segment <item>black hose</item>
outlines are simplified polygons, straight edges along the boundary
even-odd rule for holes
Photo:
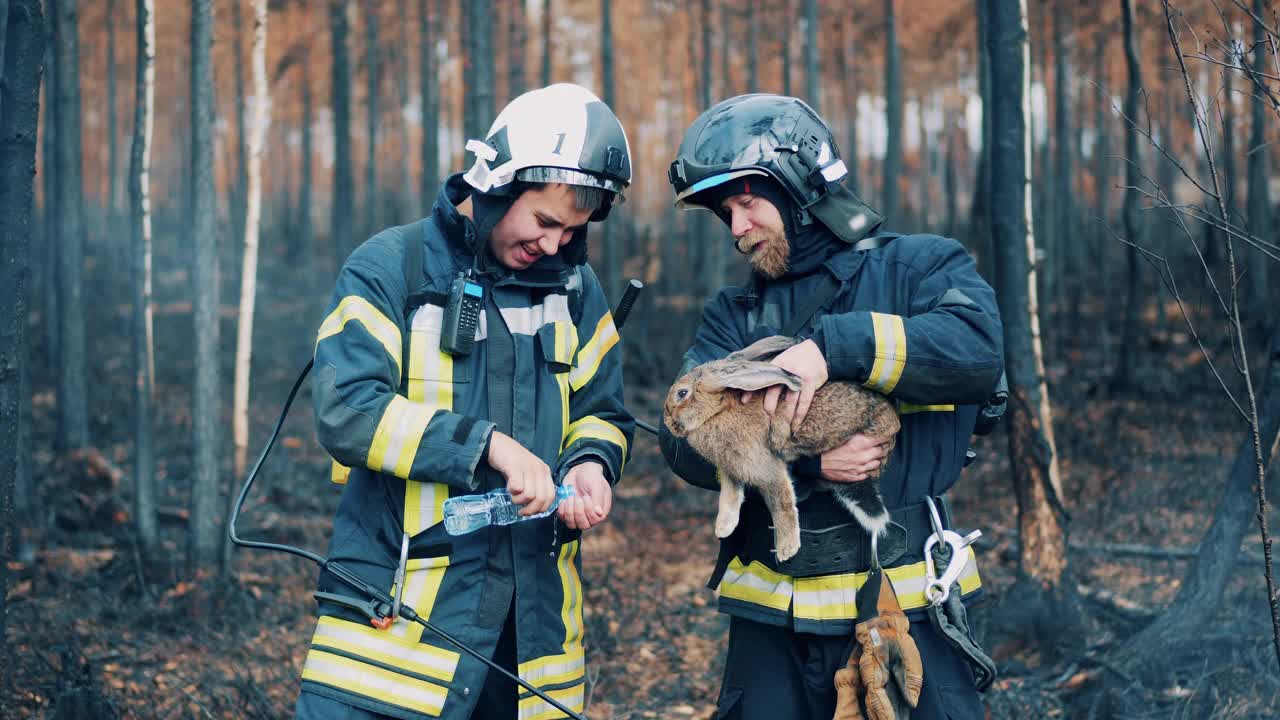
[[[391,607],[394,601],[389,594],[370,584],[344,566],[303,549],[283,544],[248,540],[240,537],[236,531],[238,518],[252,485],[276,441],[297,393],[313,366],[315,360],[309,360],[295,381],[265,447],[247,476],[232,510],[228,525],[229,536],[234,544],[244,547],[284,552],[311,560],[365,596]],[[399,615],[405,620],[418,623],[442,639],[485,664],[575,720],[588,720],[585,716],[573,711],[542,691],[420,616],[409,606],[401,604]]]

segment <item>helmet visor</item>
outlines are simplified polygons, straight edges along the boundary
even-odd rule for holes
[[[625,201],[622,191],[625,185],[616,180],[595,175],[578,170],[566,168],[543,166],[520,169],[516,174],[517,179],[528,182],[549,183],[556,183],[599,188],[614,193],[614,201],[620,203]]]

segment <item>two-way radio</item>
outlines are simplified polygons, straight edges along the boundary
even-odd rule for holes
[[[460,274],[451,282],[443,316],[443,325],[439,349],[451,355],[464,357],[473,351],[481,309],[483,305],[483,287],[470,279],[470,273]]]

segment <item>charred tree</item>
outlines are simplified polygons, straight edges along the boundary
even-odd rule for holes
[[[25,362],[27,314],[26,279],[29,260],[41,74],[45,40],[43,16],[39,0],[0,0],[0,181],[0,307],[4,307],[0,317],[0,428],[23,428],[22,399]],[[7,597],[10,561],[16,561],[19,541],[19,518],[15,510],[15,473],[10,470],[21,464],[20,432],[0,432],[0,678],[11,678],[11,645],[7,640]]]
[[[838,71],[843,85],[843,94],[846,107],[846,133],[848,140],[844,155],[849,171],[844,183],[856,194],[858,190],[860,179],[860,166],[858,154],[858,93],[857,74],[853,69],[853,63],[850,58],[853,51],[855,22],[853,17],[846,15],[841,22],[841,42],[837,52]]]
[[[1270,147],[1266,139],[1267,123],[1266,102],[1261,93],[1255,89],[1250,92],[1251,130],[1248,158],[1247,218],[1249,231],[1263,241],[1275,244],[1277,237],[1271,222],[1271,203],[1268,190],[1270,171]],[[1249,267],[1247,271],[1249,320],[1255,327],[1262,327],[1269,319],[1272,308],[1269,278],[1270,260],[1261,250],[1253,249],[1246,254]],[[1252,77],[1259,83],[1268,71],[1267,61],[1269,48],[1268,35],[1261,21],[1253,20]],[[1266,15],[1263,0],[1253,0],[1253,15],[1262,19]]]
[[[362,236],[370,236],[379,229],[378,204],[379,200],[377,166],[380,111],[379,107],[380,63],[378,0],[364,0],[365,30],[366,108],[366,130],[367,136],[364,193],[364,210]]]
[[[108,228],[114,230],[114,220],[119,207],[119,184],[117,175],[119,164],[119,143],[117,119],[116,39],[116,14],[117,0],[107,0],[105,28],[106,32],[106,51],[105,55],[107,143],[108,159],[107,176],[107,204]],[[114,256],[114,251],[107,254]],[[113,236],[110,242],[116,241]]]
[[[464,11],[469,19],[466,24],[466,61],[464,67],[464,85],[467,98],[467,105],[470,109],[465,124],[467,139],[483,139],[494,117],[494,69],[492,40],[488,30],[488,21],[492,13],[491,0],[466,0]]]
[[[994,277],[994,251],[991,238],[990,178],[991,122],[990,60],[987,50],[986,38],[989,33],[989,26],[987,0],[976,0],[977,30],[978,84],[982,110],[981,131],[981,143],[978,153],[974,189],[969,210],[968,227],[969,246],[977,255],[980,272],[986,277]]]
[[[153,324],[150,169],[151,165],[151,142],[154,124],[155,79],[155,49],[154,0],[136,0],[136,48],[135,113],[132,138],[129,178],[132,271],[133,277],[132,354],[134,381],[134,404],[135,480],[133,514],[143,558],[153,558],[159,546],[156,506],[156,486],[152,415],[155,377]]]
[[[508,21],[508,41],[509,47],[508,76],[508,92],[511,99],[524,93],[527,89],[526,76],[526,26],[525,3],[521,1],[511,3],[509,8]]]
[[[552,5],[551,0],[543,0],[541,22],[542,46],[540,80],[540,85],[544,87],[550,84],[552,74],[551,13]]]
[[[406,222],[410,219],[418,216],[415,207],[415,195],[410,167],[410,160],[412,152],[409,121],[411,101],[410,80],[412,58],[406,53],[397,53],[393,55],[397,64],[395,75],[398,107],[397,120],[400,149],[396,162],[398,170],[398,178],[396,196],[396,223]],[[412,40],[412,27],[409,14],[408,0],[397,0],[397,41],[401,48],[411,47]]]
[[[194,341],[193,357],[195,369],[192,396],[192,482],[187,564],[191,573],[216,569],[220,544],[219,507],[222,445],[220,396],[222,391],[219,368],[219,260],[214,179],[213,134],[214,99],[212,58],[213,0],[193,0],[191,22],[191,94],[192,210],[191,225],[194,248],[192,269]]]
[[[1068,568],[1066,526],[1039,328],[1030,187],[1032,145],[1026,101],[1030,68],[1026,65],[1028,35],[1024,0],[988,0],[987,51],[990,57],[992,110],[991,187],[992,226],[996,255],[996,283],[1004,334],[1005,369],[1008,378],[1010,415],[1007,429],[1018,513],[1020,556],[1015,586],[1003,597],[999,611],[1013,618],[1013,632],[1033,634],[1045,651],[1068,653],[1079,639],[1080,609]]]
[[[82,272],[84,253],[80,91],[78,65],[79,53],[77,0],[56,0],[55,35],[58,80],[56,94],[58,128],[56,149],[58,212],[55,221],[55,235],[58,246],[58,299],[59,351],[57,404],[58,408],[57,445],[60,450],[66,451],[88,446],[88,429],[85,328],[82,292]]]
[[[253,85],[254,105],[249,127],[246,199],[246,219],[242,262],[233,395],[234,478],[243,478],[246,468],[248,444],[250,376],[257,278],[257,265],[261,227],[262,185],[262,158],[264,153],[270,97],[265,65],[268,15],[267,0],[253,0],[253,35],[251,51],[251,72]],[[224,575],[230,572],[232,547],[228,533],[223,533],[222,571]]]
[[[759,0],[747,0],[746,8],[748,29],[747,54],[747,85],[746,92],[750,93],[759,92],[759,51],[758,47],[759,21],[757,14]]]
[[[422,171],[420,191],[421,213],[430,213],[438,188],[439,182],[439,151],[438,136],[439,114],[439,96],[435,58],[435,45],[437,41],[437,26],[435,22],[436,0],[419,0],[419,51],[420,81],[419,90],[421,98],[423,138],[421,152]]]
[[[331,98],[334,132],[333,198],[330,228],[335,268],[340,268],[356,241],[353,224],[354,196],[351,139],[351,91],[352,85],[348,38],[350,26],[351,0],[329,0],[329,19],[332,59]]]
[[[43,176],[42,185],[42,213],[41,224],[43,245],[41,278],[43,327],[47,366],[53,368],[59,367],[60,317],[58,309],[58,251],[57,206],[57,104],[58,80],[54,26],[56,19],[56,0],[51,0],[44,14],[45,50],[42,113],[42,131],[40,172]]]
[[[1126,171],[1125,178],[1126,188],[1123,209],[1123,219],[1126,238],[1127,300],[1124,312],[1124,327],[1120,345],[1117,369],[1110,382],[1110,390],[1113,394],[1126,391],[1133,383],[1134,352],[1138,342],[1142,289],[1142,277],[1138,247],[1142,242],[1142,224],[1140,214],[1142,168],[1137,124],[1142,83],[1137,34],[1139,29],[1134,26],[1132,0],[1121,0],[1123,24],[1123,34],[1128,82],[1124,111],[1127,118],[1125,140]]]
[[[781,63],[782,95],[792,96],[792,54],[791,47],[795,24],[793,16],[791,0],[782,0],[782,22],[780,26],[781,41],[780,45]]]
[[[300,69],[301,75],[302,111],[299,168],[299,179],[297,211],[298,217],[294,226],[297,228],[297,245],[303,249],[303,253],[312,265],[312,276],[319,277],[313,258],[318,254],[314,245],[312,194],[313,172],[312,160],[314,152],[314,103],[309,50],[304,50]]]
[[[614,47],[612,21],[613,0],[601,0],[601,32],[600,39],[602,100],[616,112],[615,97],[614,62]],[[598,266],[605,295],[610,298],[621,286],[621,264],[622,258],[617,246],[618,236],[613,230],[614,223],[603,223],[601,229],[601,239],[602,259]]]
[[[236,136],[235,151],[235,184],[230,194],[232,215],[232,238],[244,238],[245,208],[245,195],[247,183],[246,100],[244,73],[243,26],[242,5],[245,0],[231,0],[232,21],[233,29],[231,33],[233,58],[232,66],[234,83]]]
[[[1074,149],[1073,145],[1070,108],[1073,104],[1069,96],[1070,72],[1065,38],[1073,33],[1068,24],[1066,2],[1054,2],[1052,14],[1053,31],[1054,97],[1054,151],[1053,168],[1054,174],[1052,212],[1052,241],[1049,245],[1051,256],[1047,265],[1049,276],[1046,286],[1049,292],[1044,304],[1050,309],[1060,303],[1066,294],[1064,285],[1074,279],[1067,258],[1075,241],[1075,205],[1072,186]],[[1062,333],[1058,332],[1052,337],[1061,337]]]
[[[880,210],[888,227],[892,227],[899,222],[898,179],[902,171],[902,86],[900,64],[900,50],[897,43],[894,0],[884,0],[886,53],[885,60],[885,88],[887,140],[883,171],[882,201]]]
[[[806,100],[816,112],[821,113],[821,96],[822,81],[819,62],[819,46],[817,29],[819,20],[819,10],[817,0],[805,0],[804,12],[805,16],[805,30],[806,38],[804,50],[806,85]]]

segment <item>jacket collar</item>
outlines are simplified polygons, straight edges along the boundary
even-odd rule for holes
[[[463,178],[463,173],[455,173],[446,180],[438,195],[433,208],[433,217],[448,246],[469,261],[479,259],[475,264],[480,275],[490,278],[494,285],[520,285],[532,287],[564,287],[568,282],[568,277],[572,269],[558,256],[544,258],[530,267],[520,271],[513,271],[497,262],[477,234],[473,221],[457,211],[457,206],[470,196],[471,188]]]

